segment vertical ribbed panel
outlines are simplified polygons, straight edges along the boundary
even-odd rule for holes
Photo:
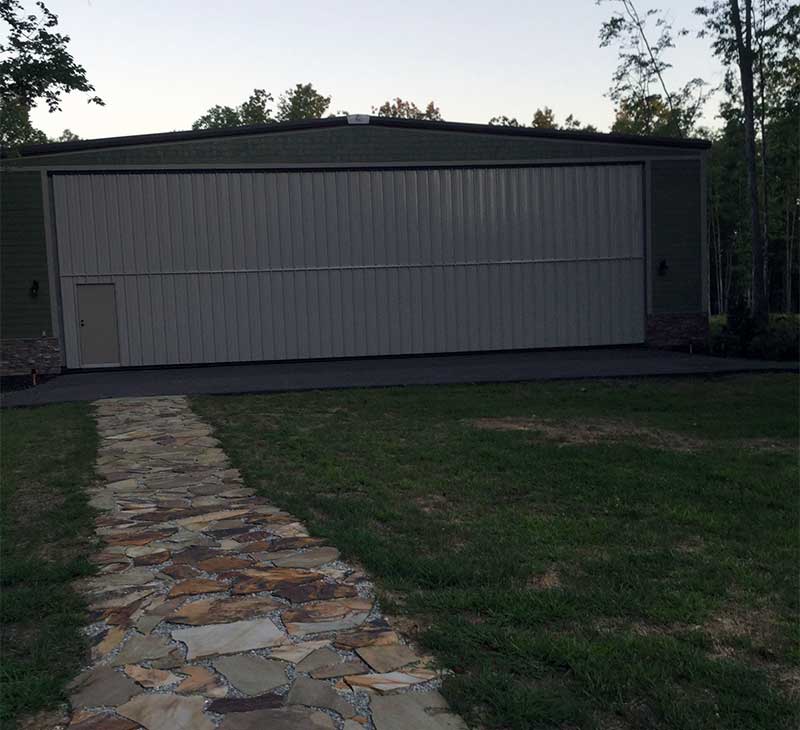
[[[75,283],[100,282],[116,284],[122,365],[151,365],[637,343],[644,340],[643,210],[640,166],[601,166],[297,172],[120,173],[53,176],[53,182],[68,367],[80,367]]]

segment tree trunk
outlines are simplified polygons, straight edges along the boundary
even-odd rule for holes
[[[794,280],[793,269],[795,253],[795,238],[798,233],[798,227],[800,216],[800,182],[800,153],[798,157],[796,187],[790,184],[787,190],[785,205],[787,222],[786,229],[785,296],[785,311],[790,314],[793,310],[792,289]],[[800,142],[800,118],[798,118],[798,142]],[[800,152],[800,144],[798,148]]]
[[[754,105],[752,36],[753,17],[752,12],[752,0],[744,0],[745,8],[744,26],[740,14],[738,0],[729,0],[735,34],[744,108],[745,154],[748,178],[751,232],[751,314],[757,325],[764,326],[768,323],[768,304],[766,294],[766,259],[761,221],[756,152],[756,143]]]
[[[793,258],[793,227],[790,223],[790,218],[791,214],[789,205],[787,205],[785,212],[785,260],[784,264],[785,268],[784,275],[784,309],[786,313],[791,313],[792,309],[792,278]]]
[[[730,246],[726,252],[726,262],[724,286],[724,310],[725,312],[729,311],[731,300],[731,293],[733,277],[733,246]]]
[[[719,210],[718,201],[712,193],[710,203],[711,215],[709,216],[710,224],[710,230],[709,237],[713,254],[714,266],[714,272],[713,279],[716,309],[715,314],[721,314],[725,312],[725,307],[723,285],[723,271],[722,242],[719,217]]]
[[[719,271],[720,262],[719,249],[717,244],[716,229],[713,213],[710,219],[709,233],[710,255],[713,262],[713,272],[710,272],[711,280],[710,284],[712,287],[713,294],[711,312],[713,314],[717,314],[721,312],[721,288],[719,284],[720,278],[720,269]]]
[[[766,83],[766,77],[764,68],[763,47],[763,39],[762,46],[759,50],[759,94],[760,100],[759,123],[761,138],[761,161],[762,213],[763,217],[762,226],[762,242],[764,253],[764,295],[769,308],[769,290],[770,292],[768,267],[769,259],[769,228],[768,159],[766,109],[765,89]]]

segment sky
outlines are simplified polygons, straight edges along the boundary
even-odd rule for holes
[[[59,30],[71,36],[70,50],[107,106],[88,105],[84,94],[65,96],[61,112],[51,113],[39,106],[32,113],[33,124],[55,137],[66,127],[85,138],[188,129],[211,105],[239,105],[256,88],[264,88],[275,96],[297,83],[311,82],[319,92],[332,96],[330,112],[370,113],[372,108],[395,96],[415,101],[421,107],[434,100],[446,120],[483,123],[502,113],[529,123],[537,107],[551,106],[560,122],[570,113],[606,132],[613,121],[613,105],[605,96],[616,61],[616,50],[598,48],[598,29],[612,8],[589,0],[450,0],[371,0],[226,0],[47,0],[48,7],[59,15]],[[714,85],[722,80],[722,69],[711,55],[707,42],[691,35],[680,39],[670,58],[674,66],[667,80],[677,86],[698,75]],[[692,12],[699,0],[674,0],[662,6],[676,27],[698,28],[699,22]],[[709,104],[703,123],[715,125],[716,103]],[[640,12],[652,6],[639,2]]]

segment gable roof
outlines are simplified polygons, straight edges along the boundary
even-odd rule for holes
[[[529,137],[545,139],[669,147],[698,150],[710,148],[711,143],[706,140],[564,130],[505,126],[455,122],[406,119],[361,115],[352,115],[317,119],[216,129],[192,130],[112,137],[54,143],[24,145],[19,150],[20,156],[24,157],[140,145],[150,145],[183,141],[227,138],[311,130],[352,125],[364,125],[433,131],[483,134],[512,137]]]

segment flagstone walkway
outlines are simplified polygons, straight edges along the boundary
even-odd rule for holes
[[[367,575],[340,560],[336,549],[311,536],[300,522],[247,489],[205,423],[191,411],[185,397],[102,400],[95,403],[101,443],[97,467],[107,483],[92,490],[92,504],[102,511],[96,526],[106,545],[94,558],[100,574],[80,581],[77,587],[87,594],[91,613],[92,665],[71,684],[71,730],[326,730],[462,730],[466,725],[448,709],[437,689],[440,677],[427,660],[418,657],[380,614]]]

